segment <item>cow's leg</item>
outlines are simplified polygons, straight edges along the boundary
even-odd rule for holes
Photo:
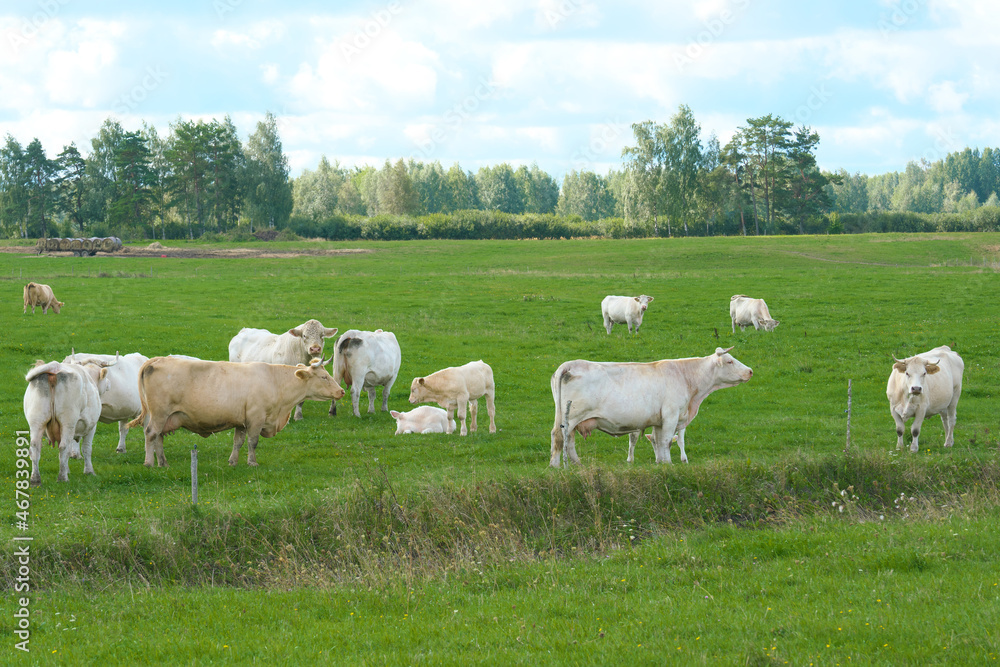
[[[684,463],[688,463],[688,459],[685,452],[684,435],[686,427],[682,427],[684,428],[680,428],[676,436],[680,451],[681,457],[681,461]],[[674,436],[668,436],[672,438]],[[669,441],[668,446],[669,448]]]
[[[477,432],[478,399],[474,400],[470,400],[468,403],[470,422],[469,428],[470,432]]]
[[[116,452],[126,454],[126,437],[129,430],[128,423],[129,419],[118,421],[119,431],[119,443],[116,449]]]
[[[82,459],[79,440],[75,439],[71,441],[69,454],[69,458],[76,459]]]
[[[382,396],[382,411],[388,411],[388,402],[391,389],[395,381],[395,378],[391,378],[383,387]]]
[[[375,412],[375,404],[377,396],[377,385],[369,388],[368,393],[369,402],[368,413],[370,414]]]
[[[293,419],[296,421],[303,419],[302,412],[302,408],[304,401],[296,406]]]
[[[912,441],[910,447],[911,454],[919,451],[919,445],[918,440],[922,425],[926,412],[926,406],[922,405],[917,411],[911,426],[911,431]]]
[[[238,463],[238,458],[240,449],[246,439],[247,431],[245,427],[237,426],[234,432],[234,440],[233,449],[229,461],[229,466],[236,466]]]
[[[40,457],[42,442],[42,435],[43,429],[42,425],[30,424],[30,434],[29,453],[32,464],[31,476],[29,481],[30,486],[39,486],[41,483],[39,467]]]
[[[359,405],[360,403],[360,396],[363,386],[361,381],[356,381],[351,387],[351,398],[354,417],[360,417]]]
[[[250,435],[248,441],[247,464],[252,467],[257,467],[258,465],[256,458],[256,448],[260,435],[260,427],[250,429]]]
[[[735,325],[736,327],[735,317],[732,317],[731,315],[732,327],[732,333],[735,334]]]
[[[579,464],[580,460],[575,448],[575,444],[576,424],[570,422],[569,428],[567,428],[567,432],[564,443],[564,455],[567,462],[575,464]]]
[[[331,404],[329,412],[329,416],[336,416],[337,413],[336,408],[336,399],[332,399]]]
[[[627,463],[634,463],[634,455],[635,447],[636,443],[643,433],[642,431],[635,431],[628,434],[629,441],[628,454],[627,459]]]
[[[58,444],[59,450],[59,470],[57,482],[68,482],[68,462],[74,440],[73,436],[74,430],[72,426],[69,428],[63,428],[60,441]]]
[[[902,450],[905,445],[904,441],[905,427],[905,422],[900,414],[895,407],[892,407],[890,411],[896,425],[897,443],[896,450]]]
[[[495,414],[495,387],[489,387],[485,395],[486,399],[486,405],[490,423],[489,430],[490,433],[496,433]]]
[[[446,409],[447,415],[447,423],[445,433],[450,434],[454,432],[455,409],[454,405],[449,404],[441,406]],[[463,426],[464,428],[464,421]]]
[[[468,434],[466,422],[467,406],[469,398],[468,394],[464,394],[457,397],[457,417],[461,422],[460,435],[465,436]]]
[[[657,463],[672,463],[670,452],[670,447],[673,436],[676,431],[678,419],[678,415],[666,415],[659,427],[654,426],[652,430],[654,445],[654,449]]]
[[[606,313],[605,313],[603,317],[604,321],[604,326],[608,334],[610,335],[614,324]]]
[[[84,474],[95,475],[91,458],[93,438],[94,438],[96,431],[96,423],[93,429],[82,437],[80,445],[82,456],[84,463]]]

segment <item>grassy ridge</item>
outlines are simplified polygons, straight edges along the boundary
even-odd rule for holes
[[[641,659],[636,618],[659,624],[654,644],[662,657],[674,638],[711,643],[692,654],[707,662],[830,662],[863,649],[873,663],[949,656],[929,641],[958,636],[967,662],[996,654],[996,637],[982,635],[981,615],[998,562],[963,530],[989,531],[997,516],[998,275],[982,261],[996,259],[1000,235],[473,242],[269,244],[267,248],[365,248],[368,254],[253,259],[57,258],[0,254],[0,293],[9,313],[0,322],[4,380],[0,394],[0,461],[8,488],[14,487],[13,431],[23,428],[23,375],[35,358],[61,359],[68,351],[170,353],[225,359],[228,341],[243,325],[283,330],[316,316],[329,327],[394,330],[403,350],[403,364],[389,407],[404,410],[410,378],[481,357],[493,366],[497,382],[498,435],[392,437],[394,422],[384,414],[326,418],[327,405],[307,403],[305,418],[258,446],[259,468],[228,467],[231,433],[203,439],[183,432],[166,438],[167,469],[144,469],[141,433],[130,434],[127,455],[115,454],[116,428],[99,425],[91,478],[72,460],[69,484],[56,484],[56,451],[42,451],[42,486],[32,491],[33,583],[42,589],[37,639],[70,663],[101,655],[158,655],[164,660],[271,661],[296,645],[377,662],[487,660],[607,662],[627,649]],[[627,361],[703,355],[733,344],[735,356],[755,369],[753,381],[711,395],[687,433],[689,466],[653,467],[650,448],[639,446],[633,468],[624,463],[627,441],[597,434],[577,445],[584,467],[560,472],[547,467],[552,408],[547,379],[560,362],[575,358]],[[939,418],[925,421],[919,454],[894,453],[895,435],[884,392],[892,355],[907,356],[941,344],[953,344],[967,363],[954,449],[944,449]],[[889,580],[907,611],[892,615],[891,653],[874,653],[876,636],[856,626],[840,652],[824,653],[815,596],[860,593]],[[687,579],[641,577],[623,591],[606,574],[666,559],[677,568],[694,554],[701,583],[718,567],[740,573],[708,624],[679,597]],[[229,655],[203,631],[161,648],[146,640],[147,622],[172,635],[175,614],[190,613],[208,628],[220,629],[237,606],[262,632],[239,629]],[[606,293],[655,295],[639,336],[602,330],[599,303]],[[730,331],[728,300],[735,292],[764,297],[781,325],[774,333]],[[69,653],[53,609],[109,619],[109,642],[86,641]],[[51,284],[67,306],[59,316],[20,316],[21,287],[29,280]],[[599,647],[588,626],[606,607],[619,611],[625,631]],[[357,653],[318,638],[344,630],[349,607],[364,614]],[[384,626],[378,617],[404,609],[411,590],[434,611]],[[741,613],[748,602],[788,601],[797,599],[781,625],[762,612]],[[824,568],[817,545],[843,540],[829,550],[866,570]],[[200,508],[190,508],[189,450],[199,448]],[[847,379],[853,380],[852,455],[843,456]],[[807,557],[807,577],[786,590],[782,567]],[[763,649],[774,629],[794,639],[789,654]],[[923,546],[946,541],[942,526],[961,526],[961,541],[930,551]],[[921,585],[944,591],[940,623]],[[749,570],[762,542],[772,546],[769,567]],[[0,536],[10,544],[15,507],[8,503]],[[282,609],[302,599],[309,614],[293,618]],[[14,563],[4,561],[1,572],[10,591]],[[700,629],[700,641],[675,632],[686,626]],[[929,643],[905,641],[912,631]],[[255,594],[274,604],[248,603]]]

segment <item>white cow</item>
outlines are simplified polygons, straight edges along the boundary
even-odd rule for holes
[[[467,436],[466,419],[466,404],[471,416],[470,428],[474,433],[477,429],[478,398],[485,396],[490,423],[489,432],[495,434],[495,386],[491,367],[481,360],[477,360],[459,367],[451,367],[443,369],[425,377],[417,377],[412,381],[409,402],[415,404],[422,402],[435,402],[447,411],[449,427],[446,433],[452,433],[454,429],[454,417],[456,410],[461,424],[460,435]]]
[[[48,285],[29,282],[23,289],[24,314],[29,306],[32,308],[32,314],[34,314],[36,306],[40,306],[43,310],[43,314],[47,314],[50,307],[56,314],[60,314],[60,308],[66,304],[56,299],[50,286]]]
[[[395,435],[410,433],[426,434],[431,433],[452,433],[456,426],[454,419],[449,419],[447,410],[427,405],[414,408],[408,412],[390,411],[390,415],[396,420],[397,424]]]
[[[945,433],[945,447],[953,446],[957,404],[961,395],[964,363],[960,356],[947,346],[940,346],[922,354],[902,360],[896,359],[888,380],[887,393],[891,413],[896,425],[897,449],[904,448],[905,421],[913,417],[910,452],[919,451],[918,438],[923,420],[927,416],[938,414],[941,418]]]
[[[608,295],[602,301],[601,306],[604,325],[608,334],[610,334],[615,323],[623,323],[627,324],[630,334],[633,330],[637,333],[649,303],[653,301],[654,297],[643,295],[635,297]]]
[[[739,325],[743,331],[746,326],[753,325],[756,331],[764,327],[764,331],[771,332],[779,325],[779,321],[772,319],[767,306],[763,299],[750,298],[744,295],[735,295],[731,297],[730,312],[732,323],[732,332],[735,333],[735,326]]]
[[[354,416],[360,417],[359,405],[361,391],[367,392],[369,400],[369,413],[375,412],[375,404],[377,387],[382,385],[382,410],[388,410],[388,400],[391,388],[396,380],[401,364],[401,353],[399,345],[393,333],[379,329],[374,332],[350,330],[341,335],[334,347],[333,365],[331,374],[338,383],[344,382],[350,389]],[[331,404],[329,415],[336,415],[336,399]]]
[[[120,453],[126,453],[126,437],[129,430],[128,423],[141,413],[141,405],[138,388],[139,368],[149,359],[140,353],[133,353],[123,356],[117,355],[74,353],[63,359],[63,363],[94,364],[100,367],[107,367],[108,371],[103,383],[106,388],[101,392],[101,411],[100,422],[105,423],[118,422],[119,440],[116,451]]]
[[[282,334],[274,334],[264,329],[244,328],[229,342],[229,362],[261,362],[286,365],[309,364],[313,358],[322,357],[325,339],[332,337],[338,332],[337,328],[326,328],[318,320],[312,319]],[[302,404],[296,406],[293,419],[299,421],[302,417]]]
[[[30,486],[41,485],[39,466],[43,433],[51,445],[59,445],[59,472],[57,481],[68,482],[68,458],[79,458],[81,451],[84,462],[84,474],[94,474],[91,459],[92,443],[101,411],[99,384],[108,371],[93,364],[82,365],[52,361],[48,363],[39,361],[26,375],[27,386],[23,401],[24,413],[30,429],[30,455],[32,463]]]
[[[670,359],[647,363],[620,363],[577,360],[563,363],[552,376],[550,384],[555,405],[555,422],[551,432],[551,465],[558,468],[564,447],[566,460],[573,463],[579,462],[575,447],[575,431],[585,438],[595,429],[613,435],[629,434],[631,450],[643,430],[651,428],[656,461],[670,463],[670,442],[676,432],[682,461],[687,462],[684,437],[685,429],[695,417],[703,400],[714,391],[749,381],[753,371],[727,353],[732,349],[717,348],[715,353],[702,358]]]

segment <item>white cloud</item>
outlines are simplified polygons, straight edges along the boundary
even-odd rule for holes
[[[285,33],[285,25],[279,22],[257,22],[248,26],[242,31],[236,31],[220,29],[213,32],[210,42],[213,47],[221,51],[228,50],[257,50],[263,47],[268,42],[280,39]]]
[[[394,30],[386,29],[366,44],[356,42],[353,35],[346,35],[340,40],[326,45],[315,63],[302,63],[290,83],[290,89],[299,104],[306,108],[346,110],[373,110],[377,108],[403,109],[412,113],[415,107],[424,107],[433,101],[437,83],[438,55],[419,42],[407,40]]]
[[[967,93],[957,92],[954,81],[945,81],[938,84],[932,84],[928,89],[928,101],[930,105],[937,113],[944,114],[955,114],[962,111],[962,107],[969,97]]]

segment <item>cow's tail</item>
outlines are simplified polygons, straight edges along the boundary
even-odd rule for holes
[[[56,417],[55,394],[55,387],[59,380],[59,362],[52,362],[45,364],[40,359],[25,378],[35,389],[38,393],[48,397],[48,416],[42,427],[49,444],[53,446],[58,446],[62,435],[62,425]]]
[[[562,387],[565,381],[573,377],[568,368],[560,372],[556,380],[556,416],[555,425],[560,431],[561,437],[558,441],[554,441],[553,455],[561,453],[569,434],[568,426],[569,420],[569,414],[572,401],[570,401],[564,406],[562,402]]]
[[[363,339],[353,336],[348,337],[343,337],[338,341],[336,349],[338,355],[334,365],[337,366],[338,360],[343,379],[347,386],[353,386],[353,379],[351,376],[350,367],[346,360],[359,347],[364,343]]]
[[[140,414],[126,425],[130,428],[134,428],[144,422],[149,413],[148,403],[145,388],[145,381],[153,369],[148,360],[143,365],[140,370],[138,382],[138,386],[141,408]]]

